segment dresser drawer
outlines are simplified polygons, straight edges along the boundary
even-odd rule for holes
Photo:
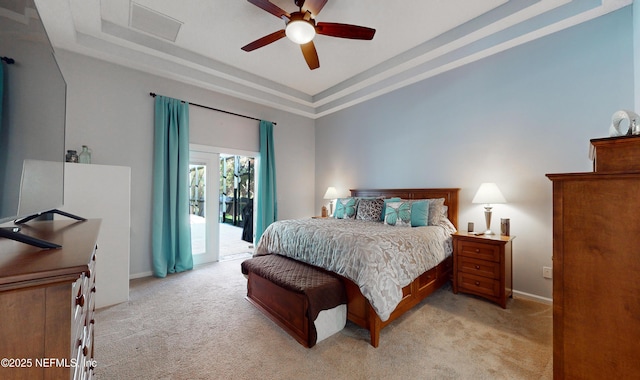
[[[84,365],[83,361],[82,350],[78,349],[73,353],[72,357],[75,361],[75,366],[73,369],[73,375],[72,379],[82,379],[83,374],[84,370],[83,365]]]
[[[479,243],[468,241],[460,241],[458,246],[459,250],[457,253],[458,255],[482,260],[488,260],[496,262],[499,262],[500,258],[500,250],[498,246],[484,243]]]
[[[459,270],[463,272],[494,279],[500,279],[500,269],[501,267],[499,263],[491,261],[482,260],[461,256],[459,259]]]
[[[95,287],[93,287],[92,290],[87,293],[88,297],[87,296],[88,302],[88,306],[85,312],[85,316],[84,317],[87,324],[91,319],[95,318],[94,317],[95,311],[95,302],[96,298],[95,293]]]
[[[457,273],[458,290],[479,295],[493,297],[500,297],[500,281],[490,278],[484,277],[462,272]]]
[[[95,283],[95,274],[96,258],[96,254],[94,253],[89,263],[89,271],[87,272],[87,276],[93,280]]]
[[[71,332],[72,342],[77,342],[82,336],[82,328],[84,327],[86,315],[85,310],[85,301],[84,288],[86,285],[84,282],[84,276],[82,276],[72,285],[71,314],[72,317],[71,322]]]
[[[91,323],[87,325],[87,335],[85,338],[85,344],[83,348],[83,353],[85,356],[85,360],[89,360],[93,358],[93,354],[94,332],[94,325],[95,324]]]

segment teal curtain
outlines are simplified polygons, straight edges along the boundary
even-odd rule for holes
[[[258,170],[257,187],[257,200],[255,242],[258,242],[264,231],[270,224],[277,220],[277,200],[275,159],[273,137],[273,123],[268,121],[261,120],[259,128],[260,130],[260,165]]]
[[[161,96],[155,96],[155,103],[153,183],[152,240],[153,274],[157,277],[166,277],[167,273],[174,273],[193,269],[189,208],[189,184],[188,180],[189,160],[189,116],[188,103],[179,100]]]
[[[4,92],[4,65],[2,61],[0,61],[0,135],[1,137],[2,127],[2,116],[3,112],[2,111],[4,104],[3,96]]]

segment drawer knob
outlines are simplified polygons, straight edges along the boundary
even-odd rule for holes
[[[477,247],[475,250],[476,253],[479,253],[480,251]]]
[[[76,305],[82,307],[84,306],[85,300],[84,294],[79,295],[81,296],[76,297]]]
[[[479,265],[475,265],[475,269],[478,270],[480,269],[480,266]]]
[[[477,280],[475,283],[476,286],[479,286],[480,284],[479,280],[478,282]]]

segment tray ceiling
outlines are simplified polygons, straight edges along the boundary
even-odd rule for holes
[[[250,42],[284,27],[284,22],[246,1],[200,0],[35,0],[54,47],[90,56],[312,118],[317,118],[529,41],[592,19],[630,4],[632,0],[412,0],[399,1],[377,0],[329,0],[316,21],[354,24],[375,28],[377,33],[372,41],[349,40],[318,35],[314,40],[320,60],[320,69],[309,70],[297,45],[285,38],[252,52],[244,52],[240,48]],[[292,0],[271,0],[275,4],[291,13],[297,9]]]

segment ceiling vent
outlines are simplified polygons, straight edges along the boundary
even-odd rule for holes
[[[130,17],[130,27],[137,29],[141,31],[170,41],[175,42],[179,31],[183,23],[168,16],[143,6],[134,2],[131,2]]]
[[[18,0],[6,1],[0,0],[0,17],[6,18],[23,24],[28,26],[28,17],[29,13],[37,15],[35,11],[30,11],[30,9],[35,10],[35,5],[33,4],[33,0]]]

